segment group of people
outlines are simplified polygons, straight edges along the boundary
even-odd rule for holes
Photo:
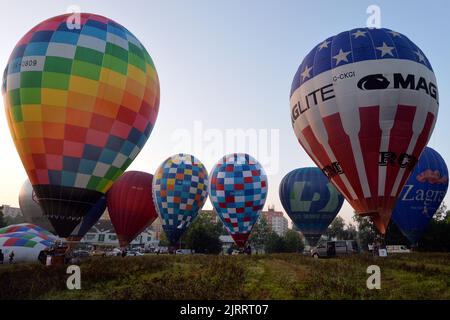
[[[15,257],[14,251],[11,251],[9,255],[9,264],[13,264],[14,262],[14,255]],[[4,259],[5,257],[3,252],[0,248],[0,264],[4,264]]]

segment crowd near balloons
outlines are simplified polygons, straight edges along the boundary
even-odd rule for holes
[[[154,128],[159,109],[160,87],[157,71],[150,55],[142,43],[127,29],[114,21],[99,15],[82,13],[79,28],[67,28],[67,14],[51,18],[35,26],[19,40],[10,57],[4,73],[2,90],[9,129],[28,178],[19,192],[19,204],[27,223],[0,229],[0,249],[7,258],[13,251],[15,261],[32,261],[61,239],[71,244],[79,242],[107,209],[121,248],[125,248],[159,217],[166,236],[172,246],[176,246],[194,221],[209,197],[215,212],[238,247],[245,247],[265,205],[269,186],[268,176],[254,155],[235,153],[224,155],[210,171],[193,155],[181,153],[169,156],[154,173],[126,170],[144,147]],[[447,193],[448,173],[444,160],[437,151],[426,146],[433,132],[438,113],[439,99],[436,79],[431,65],[423,51],[403,34],[387,29],[360,28],[345,31],[321,41],[306,55],[295,74],[290,93],[291,125],[299,143],[317,167],[291,168],[279,185],[279,197],[287,214],[311,247],[315,246],[339,212],[345,199],[358,215],[369,218],[383,236],[391,218],[412,244],[416,244]]]

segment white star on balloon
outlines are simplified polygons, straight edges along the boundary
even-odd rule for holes
[[[348,62],[349,62],[347,57],[351,52],[352,51],[344,52],[341,48],[339,52],[336,56],[333,56],[334,59],[336,59],[336,65],[343,61]]]
[[[354,39],[356,39],[360,37],[360,36],[364,37],[366,36],[365,33],[366,33],[365,31],[357,30],[356,32],[351,35],[354,35]]]
[[[401,34],[397,32],[393,31],[389,31],[387,32],[391,33],[393,37],[401,37]]]
[[[394,56],[392,52],[393,49],[395,49],[395,47],[391,47],[389,46],[384,42],[383,41],[383,46],[379,47],[376,47],[376,49],[381,51],[381,57],[383,57],[387,54]]]
[[[425,62],[425,57],[419,49],[415,52],[419,59],[419,62]]]
[[[312,67],[305,66],[305,68],[303,72],[301,73],[302,79],[302,81],[306,79],[304,78],[310,78],[310,72],[312,68]]]
[[[328,48],[328,44],[332,41],[329,41],[325,40],[324,42],[319,45],[319,50],[326,48]]]

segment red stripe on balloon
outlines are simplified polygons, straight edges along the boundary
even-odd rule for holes
[[[360,123],[362,124],[358,135],[362,154],[365,168],[366,175],[371,194],[371,201],[375,200],[378,196],[379,165],[378,160],[381,141],[382,131],[379,124],[379,106],[371,106],[369,107],[363,107],[359,108]]]
[[[397,178],[401,166],[398,163],[398,158],[401,154],[406,152],[413,136],[413,127],[412,129],[416,108],[415,106],[398,105],[393,126],[390,132],[390,138],[388,150],[380,150],[383,151],[388,151],[394,153],[396,157],[395,163],[387,164],[386,177],[385,190],[384,195],[388,196],[392,193],[393,186]]]
[[[301,131],[305,139],[311,148],[314,149],[314,155],[318,160],[321,164],[315,162],[317,166],[321,169],[323,169],[323,166],[331,164],[331,160],[322,145],[317,139],[314,134],[310,126],[308,126]],[[352,198],[349,191],[346,187],[341,178],[337,175],[331,179],[334,184],[339,187],[344,196],[348,199]],[[309,154],[311,158],[315,161],[313,155]],[[305,151],[308,149],[304,147]],[[301,141],[299,140],[299,141],[301,145]]]
[[[346,133],[343,127],[341,118],[339,113],[336,113],[323,118],[323,122],[327,131],[329,144],[336,158],[339,162],[347,178],[355,192],[358,199],[363,199],[364,195],[362,189],[351,144],[349,136]]]

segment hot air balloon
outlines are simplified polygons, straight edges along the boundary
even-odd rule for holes
[[[392,219],[412,245],[416,245],[422,234],[445,197],[448,187],[448,171],[444,160],[439,153],[427,146],[420,157],[417,165],[404,186],[395,207],[392,215]]]
[[[73,241],[80,241],[93,226],[94,226],[104,213],[107,205],[106,200],[106,196],[102,196],[97,202],[89,211],[83,218],[76,228],[72,232],[68,239],[68,240]]]
[[[0,235],[15,233],[24,233],[33,234],[38,236],[46,240],[49,239],[56,240],[57,237],[55,235],[39,226],[29,223],[19,223],[21,224],[16,224],[7,226],[2,228],[0,228]]]
[[[14,255],[13,263],[24,262],[37,262],[40,252],[53,246],[55,243],[54,239],[45,239],[41,237],[36,233],[18,232],[12,233],[0,234],[0,248],[5,258],[5,264],[9,261],[8,257],[13,251]]]
[[[44,215],[32,186],[28,178],[23,184],[20,190],[19,197],[19,205],[26,222],[34,224],[39,226],[53,233],[55,232],[48,218]]]
[[[171,245],[175,246],[182,235],[197,216],[199,211],[203,206],[207,198],[208,173],[203,164],[193,156],[188,154],[177,154],[165,160],[156,171],[153,183],[153,196],[157,211],[162,222],[163,229]]]
[[[433,130],[438,112],[438,91],[432,67],[422,51],[405,36],[392,30],[361,28],[340,33],[321,42],[303,60],[293,80],[290,97],[291,118],[294,131],[303,148],[343,195],[359,215],[370,217],[380,232],[384,234],[397,198],[415,165]]]
[[[2,87],[8,124],[18,152],[42,208],[59,236],[67,237],[131,163],[143,147],[155,124],[159,106],[159,82],[155,67],[150,56],[142,44],[127,29],[110,19],[98,15],[81,13],[77,22],[72,15],[62,15],[47,20],[34,27],[19,41],[11,55],[5,72]]]
[[[310,246],[316,246],[322,234],[325,233],[328,227],[338,213],[342,206],[344,198],[336,189],[319,168],[313,167],[296,169],[290,172],[282,179],[279,189],[279,196],[282,204],[286,212],[292,220],[295,225],[304,235]]]
[[[157,218],[157,214],[155,208],[152,196],[152,189],[153,175],[144,172],[134,171],[130,171],[124,173],[113,185],[107,194],[107,205],[110,218],[117,234],[120,246],[125,247]]]
[[[209,190],[210,198],[215,210],[226,228],[235,242],[240,247],[244,247],[248,239],[252,229],[259,217],[265,203],[268,188],[267,177],[261,165],[254,158],[247,154],[239,153],[234,153],[223,157],[215,166],[211,173]]]

